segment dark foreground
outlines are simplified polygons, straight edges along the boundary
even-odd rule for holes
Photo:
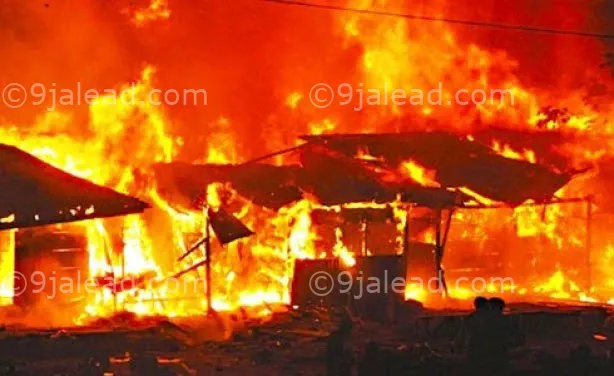
[[[0,374],[27,375],[184,375],[326,375],[331,355],[330,346],[335,344],[335,332],[347,316],[345,311],[320,308],[275,314],[265,322],[242,319],[240,315],[172,321],[161,319],[138,319],[128,314],[95,323],[88,327],[53,330],[37,330],[6,326],[0,333]],[[509,366],[504,375],[614,375],[614,321],[606,309],[599,307],[530,306],[512,306],[510,315],[523,333],[525,341],[509,352]],[[396,323],[381,323],[351,318],[352,327],[350,335],[345,343],[351,375],[445,375],[486,374],[472,369],[458,345],[458,334],[466,315],[411,311],[397,317]]]

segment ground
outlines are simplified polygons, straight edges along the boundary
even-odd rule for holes
[[[342,317],[348,317],[346,310],[316,307],[276,313],[265,319],[248,319],[239,314],[171,320],[163,318],[139,319],[129,314],[121,314],[110,320],[99,320],[86,327],[42,330],[11,325],[4,328],[0,342],[1,356],[5,374],[26,375],[104,375],[187,375],[325,375],[328,338],[338,327]],[[511,352],[510,361],[515,375],[555,375],[614,374],[610,353],[614,346],[614,322],[605,308],[589,307],[519,305],[511,307],[510,315],[526,336],[526,342]],[[390,367],[393,375],[460,375],[465,368],[464,354],[460,352],[455,340],[466,313],[411,311],[398,314],[396,323],[368,321],[349,315],[353,325],[351,336],[347,343],[353,352],[356,364],[360,364],[366,344],[371,341],[377,343],[386,355],[384,365]]]

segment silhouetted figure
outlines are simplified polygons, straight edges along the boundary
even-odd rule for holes
[[[490,317],[490,309],[487,298],[482,297],[475,297],[474,304],[475,311],[466,318],[466,326],[462,341],[465,342],[465,338],[468,337],[467,350],[467,359],[472,368],[477,367],[484,361],[484,354],[488,351],[490,336],[489,325],[488,325]]]
[[[488,298],[487,302],[490,308],[494,313],[502,315],[504,312],[505,306],[505,302],[502,298],[494,297],[489,299]]]
[[[345,315],[340,324],[338,329],[329,336],[327,344],[327,354],[326,359],[328,376],[349,376],[352,374],[353,356],[350,340],[352,328],[352,324],[350,318]]]
[[[461,345],[467,340],[467,347],[466,356],[469,374],[498,374],[506,369],[508,364],[508,350],[512,341],[512,335],[513,331],[508,318],[504,314],[505,303],[502,299],[498,298],[487,299],[483,297],[477,297],[474,301],[475,311],[467,317]]]
[[[474,299],[474,303],[475,313],[484,313],[489,307],[489,301],[486,297],[479,296]]]
[[[511,326],[508,317],[504,316],[505,303],[503,299],[496,297],[489,299],[488,303],[490,307],[490,311],[488,327],[491,332],[491,337],[489,349],[487,353],[490,361],[490,369],[494,372],[501,371],[507,368],[508,364],[508,358],[509,348],[512,342],[513,335]]]
[[[482,321],[489,312],[488,299],[480,296],[474,299],[474,312],[470,313],[466,318],[465,322],[463,335],[464,335],[464,339],[471,338],[471,334],[476,325]]]

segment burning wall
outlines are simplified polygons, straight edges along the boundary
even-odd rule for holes
[[[179,212],[159,195],[151,171],[153,163],[174,161],[231,163],[295,144],[298,135],[308,133],[399,131],[431,128],[474,136],[504,155],[563,168],[595,167],[593,174],[575,182],[558,195],[571,198],[599,192],[611,183],[602,167],[612,156],[611,72],[599,69],[604,46],[599,41],[456,27],[437,22],[427,23],[397,18],[330,12],[249,1],[195,4],[191,1],[139,1],[131,5],[119,0],[110,2],[83,1],[76,5],[50,1],[45,5],[12,1],[3,3],[0,31],[3,75],[0,86],[16,81],[28,87],[37,82],[72,89],[77,81],[89,88],[117,88],[140,99],[150,88],[206,88],[210,99],[208,106],[151,106],[145,102],[125,106],[102,98],[91,105],[65,106],[46,113],[50,99],[18,109],[0,108],[0,141],[17,146],[67,171],[153,203],[157,207],[143,218],[129,217],[123,224],[129,268],[134,272],[151,271],[159,277],[173,271],[175,258],[189,246],[187,236],[201,233],[200,213]],[[295,256],[314,257],[314,235],[309,233],[309,202],[305,202],[256,215],[248,202],[238,206],[237,214],[261,235],[249,244],[250,258],[239,260],[238,244],[225,254],[215,269],[225,283],[219,306],[285,300],[288,274],[287,247]],[[516,100],[514,105],[419,107],[376,106],[359,112],[337,105],[321,111],[308,104],[309,87],[318,82],[364,84],[373,88],[430,89],[444,81],[448,94],[459,88],[513,88]],[[604,2],[537,8],[510,2],[494,2],[477,10],[470,2],[408,2],[350,0],[341,5],[446,16],[452,18],[485,18],[519,24],[536,15],[544,25],[605,30],[612,10]],[[563,219],[586,214],[583,208],[518,208],[513,225],[552,244],[564,258],[567,242],[576,243],[585,239],[576,225]],[[498,224],[510,215],[489,213],[458,213],[464,238],[506,239]],[[105,261],[104,249],[110,247],[108,224],[97,221],[85,224],[90,237],[91,273],[105,273],[113,263],[119,269],[119,259]],[[611,240],[606,231],[610,221],[597,196],[594,212],[604,212],[595,218],[593,257],[597,262],[611,259]],[[203,308],[200,303],[163,309],[155,304],[139,305],[138,312],[155,311],[176,314]],[[534,143],[536,130],[557,136],[552,143]],[[517,131],[518,137],[503,137],[488,131],[491,126]],[[94,304],[87,311],[95,315],[104,311]],[[263,283],[246,287],[253,275]],[[121,83],[138,80],[134,89]],[[236,295],[231,299],[223,298],[231,291]],[[530,217],[536,228],[524,222]],[[588,18],[598,13],[603,20]]]

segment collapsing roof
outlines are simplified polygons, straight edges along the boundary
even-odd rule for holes
[[[179,207],[186,209],[199,208],[203,193],[208,185],[217,182],[229,183],[244,197],[261,206],[276,209],[301,199],[303,195],[294,183],[296,174],[300,170],[300,166],[283,166],[279,167],[264,164],[238,165],[220,165],[216,164],[198,165],[177,162],[165,164],[156,164],[154,168],[158,190],[168,201]]]
[[[42,225],[77,221],[87,219],[109,217],[142,212],[149,207],[147,203],[105,187],[100,186],[62,171],[13,146],[0,144],[0,184],[2,191],[0,198],[0,230],[38,226]]]
[[[385,166],[373,166],[365,162],[343,154],[319,144],[315,144],[301,149],[301,163],[303,167],[298,177],[297,182],[302,191],[307,192],[312,195],[321,203],[326,206],[337,205],[355,202],[371,202],[382,203],[391,202],[399,199],[403,202],[434,208],[450,207],[468,201],[470,197],[440,188],[424,187],[398,173],[395,169],[385,168]]]
[[[343,134],[337,135],[303,136],[302,139],[311,143],[318,143],[347,156],[354,156],[360,151],[368,150],[369,155],[381,158],[388,167],[395,168],[404,161],[411,159],[423,166],[436,172],[436,180],[445,188],[466,187],[479,194],[494,201],[499,201],[511,206],[517,206],[530,199],[536,202],[549,202],[556,191],[568,183],[572,177],[571,174],[555,172],[541,165],[503,157],[482,144],[446,132],[414,132],[395,134]]]
[[[507,158],[478,143],[443,132],[422,133],[303,136],[308,143],[299,149],[301,165],[275,166],[257,163],[248,163],[240,165],[195,165],[176,163],[156,165],[155,169],[159,191],[172,202],[187,208],[200,196],[207,185],[216,182],[229,183],[242,196],[259,205],[276,209],[308,196],[327,206],[358,202],[391,202],[399,199],[404,202],[432,208],[441,208],[467,205],[472,198],[453,189],[465,187],[486,198],[513,206],[519,205],[530,199],[536,202],[550,201],[556,191],[566,184],[573,176],[552,171],[544,166]],[[401,163],[410,159],[435,172],[440,188],[423,187],[399,172],[398,168]],[[354,157],[365,150],[379,162],[373,163]]]
[[[260,206],[276,209],[308,197],[316,200],[323,205],[328,206],[359,202],[389,203],[398,199],[404,202],[431,207],[447,207],[455,205],[457,200],[466,201],[470,198],[459,193],[443,189],[423,187],[408,179],[395,175],[394,171],[374,170],[358,161],[326,148],[315,145],[301,149],[301,166],[275,166],[257,163],[251,163],[240,165],[193,165],[182,163],[159,164],[154,167],[159,192],[172,203],[185,209],[198,208],[206,186],[216,182],[229,183],[243,197]]]

